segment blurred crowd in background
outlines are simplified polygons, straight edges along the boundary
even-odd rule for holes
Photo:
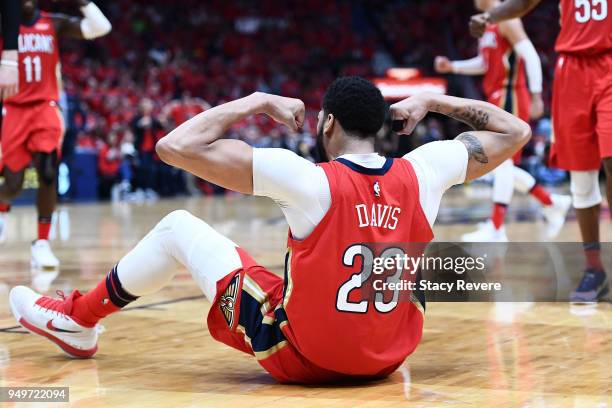
[[[162,163],[154,152],[154,143],[175,127],[207,108],[258,90],[301,98],[307,106],[307,120],[303,130],[296,134],[264,117],[253,117],[229,129],[230,137],[242,139],[255,146],[288,148],[309,159],[316,160],[314,145],[316,117],[325,88],[337,75],[383,76],[389,67],[417,67],[425,75],[433,75],[433,59],[440,54],[456,59],[473,57],[477,52],[477,41],[468,34],[467,22],[475,10],[469,0],[437,2],[424,0],[387,1],[273,0],[248,1],[150,0],[112,1],[96,0],[114,26],[109,35],[94,42],[63,42],[61,47],[64,94],[62,103],[68,123],[62,155],[68,167],[76,152],[97,152],[100,197],[137,199],[180,194],[215,194],[223,190],[186,175]],[[437,115],[430,115],[411,137],[395,137],[386,125],[380,133],[378,143],[381,153],[397,157],[423,143],[454,137],[463,130],[462,125]],[[556,2],[538,8],[525,19],[526,28],[542,59],[545,84],[545,99],[549,104],[551,78],[555,59],[553,42],[558,28]],[[545,118],[534,124],[535,136],[527,150],[523,164],[543,182],[555,182],[562,176],[546,169],[544,160],[551,123]],[[479,79],[449,75],[449,94],[481,99]],[[73,12],[68,4],[41,0],[42,9]]]

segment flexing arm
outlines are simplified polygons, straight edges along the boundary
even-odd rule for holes
[[[394,121],[399,120],[403,121],[403,128],[399,133],[410,134],[416,125],[429,111],[440,113],[465,123],[475,130],[463,133],[456,138],[466,146],[468,153],[468,162],[465,180],[468,181],[478,178],[492,170],[515,153],[529,140],[531,133],[529,125],[507,112],[489,103],[473,100],[426,93],[409,98],[391,106],[391,114]]]
[[[20,12],[21,4],[19,0],[0,0],[0,6],[2,35],[4,46],[1,56],[0,67],[0,99],[2,100],[15,94],[18,90],[19,77],[18,70],[18,58],[17,43],[20,21]]]
[[[60,14],[54,14],[53,19],[59,36],[77,39],[85,39],[89,40],[104,36],[110,32],[112,28],[111,24],[98,7],[94,3],[87,0],[77,0],[83,15],[82,18]]]
[[[438,56],[435,58],[434,67],[438,73],[451,73],[465,75],[483,75],[486,71],[487,67],[483,57],[481,54],[471,59],[450,61],[446,56]]]
[[[541,0],[507,0],[487,12],[475,15],[471,17],[469,25],[471,34],[477,37],[482,36],[488,23],[496,23],[514,18],[521,17],[526,14],[536,6]]]
[[[513,47],[514,51],[525,61],[525,65],[530,93],[531,93],[531,102],[530,115],[532,119],[536,119],[542,116],[544,108],[542,96],[542,68],[539,56],[532,43],[529,39],[525,31],[520,19],[512,19],[500,23],[499,26],[500,33],[506,38]]]
[[[231,139],[221,139],[230,126],[253,114],[264,113],[295,131],[303,125],[305,110],[303,102],[297,99],[283,97],[256,92],[251,95],[213,108],[201,113],[178,127],[157,143],[156,150],[161,159],[168,164],[181,168],[213,183],[229,189],[247,194],[253,194],[253,148],[244,142]]]

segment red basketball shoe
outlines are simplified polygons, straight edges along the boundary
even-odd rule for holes
[[[61,291],[57,292],[61,299],[56,299],[41,295],[24,286],[17,286],[10,291],[9,298],[12,312],[18,322],[25,328],[31,332],[51,340],[70,356],[76,358],[91,358],[97,351],[97,340],[99,335],[103,330],[102,326],[87,327],[77,322],[70,316],[75,298],[82,296],[78,291],[74,290],[68,298]]]

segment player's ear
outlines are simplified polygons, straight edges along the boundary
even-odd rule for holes
[[[330,137],[333,133],[336,122],[334,115],[330,113],[331,114],[328,114],[324,121],[323,128],[323,133],[326,137]]]

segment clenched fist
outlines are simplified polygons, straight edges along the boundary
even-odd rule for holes
[[[305,113],[305,104],[299,99],[292,98],[269,94],[256,92],[254,96],[261,99],[263,110],[263,112],[277,122],[285,125],[294,131],[301,129],[304,123]]]
[[[400,129],[394,127],[397,133],[407,135],[411,134],[416,126],[426,115],[429,111],[429,97],[425,94],[421,94],[410,97],[390,106],[390,112],[393,123],[402,123],[402,128]]]
[[[452,73],[452,62],[445,56],[436,56],[436,57],[434,61],[434,69],[439,73],[443,74]]]

